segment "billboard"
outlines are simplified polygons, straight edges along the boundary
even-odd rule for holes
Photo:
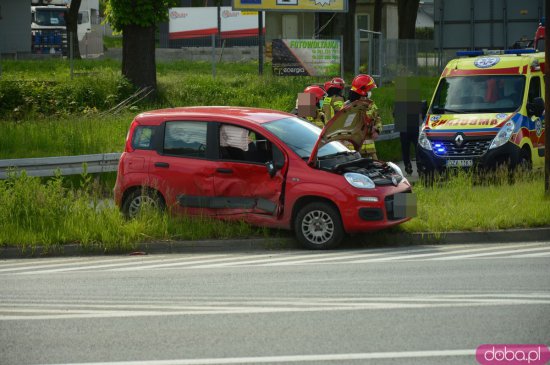
[[[340,74],[340,49],[341,45],[339,40],[322,40],[314,39],[310,40],[296,39],[274,39],[272,42],[272,66],[273,74],[277,76],[334,76]]]
[[[169,9],[169,39],[172,40],[206,37],[218,33],[217,11],[217,7],[194,7],[192,8],[173,8]],[[243,12],[239,11],[235,11],[230,7],[221,7],[220,11],[221,25],[221,34],[222,38],[250,37],[258,35],[258,13],[254,11]],[[265,13],[264,16],[264,25],[265,23]]]
[[[322,12],[347,12],[348,8],[348,0],[233,0],[233,9],[240,10],[257,10],[284,11],[305,12],[303,11]]]

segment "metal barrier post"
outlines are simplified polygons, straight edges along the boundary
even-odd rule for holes
[[[216,67],[215,63],[216,63],[215,57],[216,47],[216,35],[214,34],[212,34],[212,77],[215,78],[216,76]]]
[[[344,38],[342,34],[340,37],[340,75],[343,80],[344,78],[344,53],[343,49],[344,45]]]
[[[361,29],[357,29],[355,37],[355,55],[354,70],[355,75],[359,74],[360,62],[360,39]]]
[[[383,45],[383,39],[382,34],[379,34],[379,50],[378,67],[379,83],[379,87],[382,87],[382,66],[383,62],[382,61],[383,53],[382,49]]]

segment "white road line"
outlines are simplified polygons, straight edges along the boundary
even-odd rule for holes
[[[16,274],[23,275],[36,275],[54,273],[77,271],[82,271],[94,269],[98,269],[116,267],[134,266],[138,267],[140,265],[158,262],[171,262],[181,260],[181,258],[173,258],[169,259],[165,258],[153,259],[145,259],[141,256],[138,258],[134,257],[132,262],[120,262],[109,264],[103,264],[104,261],[99,261],[102,263],[98,265],[86,265],[55,269],[37,270],[32,269],[28,271],[22,272]]]
[[[543,250],[546,251],[550,250],[549,246],[544,247],[539,247],[524,249],[508,250],[493,252],[486,253],[470,254],[466,255],[452,256],[440,258],[432,258],[427,260],[455,260],[469,258],[473,258],[489,256],[494,255],[503,255],[511,253],[515,253],[528,252],[539,251]]]
[[[0,269],[0,272],[8,272],[28,270],[44,269],[55,267],[71,266],[80,263],[88,264],[97,263],[102,262],[100,263],[111,262],[120,262],[122,263],[131,260],[136,260],[139,258],[143,259],[146,256],[131,256],[127,257],[108,259],[95,259],[91,261],[87,261],[67,262],[59,264],[48,264],[34,265],[30,265],[23,267],[16,267]]]
[[[355,353],[339,354],[319,354],[297,355],[267,356],[223,358],[183,359],[163,360],[145,360],[127,361],[80,363],[52,364],[55,365],[214,365],[237,364],[270,363],[308,362],[331,361],[362,360],[389,359],[433,358],[434,357],[457,357],[466,356],[474,358],[477,350],[471,349],[456,349],[452,350],[414,351],[388,352]]]
[[[241,255],[237,255],[222,254],[218,255],[209,255],[210,259],[185,261],[166,264],[148,265],[130,268],[114,269],[110,271],[132,271],[154,269],[172,268],[185,266],[183,267],[187,268],[196,268],[192,265],[207,263],[217,262],[231,260],[244,260],[249,258],[263,256],[265,257],[268,254],[248,255],[247,256]],[[214,257],[220,257],[222,258],[212,259]]]
[[[454,255],[458,253],[471,252],[488,251],[496,251],[497,254],[499,250],[514,247],[528,247],[524,243],[519,245],[511,245],[491,247],[475,248],[470,248],[459,250],[449,250],[444,252],[440,252],[421,254],[416,255],[414,252],[408,255],[396,256],[391,256],[374,259],[370,260],[371,259],[348,262],[351,263],[365,263],[381,261],[408,260],[414,260],[418,258],[423,258],[435,256],[449,255],[449,257],[455,257]],[[538,244],[532,244],[537,246]]]
[[[88,260],[88,261],[93,260],[98,258],[96,257],[82,257],[68,258],[67,257],[63,258],[56,259],[50,258],[38,258],[16,259],[6,259],[0,260],[0,268],[9,268],[21,266],[27,266],[42,264],[53,264],[61,262],[67,263],[76,262],[82,262]]]
[[[516,255],[506,256],[509,258],[533,258],[546,257],[550,256],[550,250],[549,252],[536,253],[526,254]]]
[[[72,319],[103,318],[155,317],[181,316],[188,315],[211,315],[254,314],[289,313],[318,312],[351,311],[380,310],[405,309],[461,308],[459,307],[479,307],[529,305],[550,305],[550,301],[546,300],[494,300],[492,301],[482,301],[451,303],[389,303],[385,302],[375,303],[362,303],[361,305],[351,306],[340,305],[327,307],[311,306],[313,307],[263,307],[247,306],[239,307],[217,308],[209,310],[193,310],[159,311],[147,310],[143,311],[115,310],[87,310],[85,314],[80,310],[67,310],[62,314],[5,315],[0,309],[0,321],[45,320]]]

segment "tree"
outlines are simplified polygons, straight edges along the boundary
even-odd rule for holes
[[[155,45],[155,35],[158,23],[164,21],[168,18],[168,8],[178,6],[179,1],[175,0],[108,0],[105,11],[107,20],[114,30],[122,32],[123,36],[122,73],[131,83],[140,88],[148,88],[155,91],[157,87],[156,78]]]
[[[382,5],[382,0],[375,0],[374,3],[374,14],[373,31],[377,32],[381,32],[382,26],[382,9],[383,3]]]
[[[355,51],[355,16],[357,0],[349,0],[348,5],[348,13],[338,13],[334,20],[333,34],[342,34],[343,40],[344,72],[354,73]]]
[[[398,39],[415,39],[415,31],[416,19],[419,6],[419,0],[397,0],[398,8]]]
[[[74,59],[81,59],[79,48],[78,35],[78,19],[79,9],[81,4],[81,0],[72,0],[68,11],[65,18],[67,34],[67,39],[70,44],[71,40],[71,33],[72,35],[72,50]]]

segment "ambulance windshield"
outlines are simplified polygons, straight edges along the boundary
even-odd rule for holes
[[[522,103],[525,85],[525,77],[522,75],[477,75],[473,76],[463,76],[443,78],[439,84],[433,103],[432,109],[432,113],[437,114],[470,113],[494,113],[513,112],[520,108]]]

